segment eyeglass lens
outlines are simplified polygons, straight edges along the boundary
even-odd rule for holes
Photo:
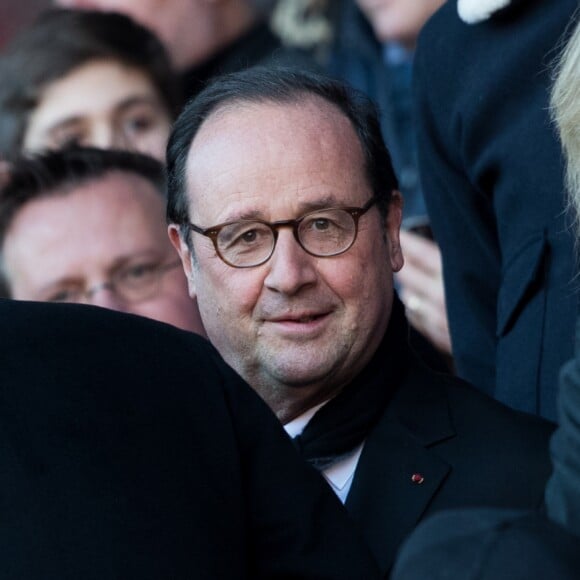
[[[164,264],[154,262],[139,262],[125,266],[114,274],[109,281],[101,283],[91,288],[86,288],[81,284],[70,284],[59,289],[47,299],[54,302],[85,303],[91,302],[94,295],[105,288],[114,292],[129,303],[135,303],[153,296],[158,291],[160,282],[164,274],[180,266],[180,260],[172,262]]]

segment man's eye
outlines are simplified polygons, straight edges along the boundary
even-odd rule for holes
[[[313,234],[330,234],[338,232],[342,229],[342,225],[335,220],[329,217],[314,217],[303,224],[303,231],[312,233]]]
[[[150,130],[155,124],[155,120],[153,116],[149,115],[137,115],[128,119],[127,119],[124,125],[124,130],[127,135],[131,135],[145,132]]]
[[[240,242],[247,243],[252,243],[256,241],[258,237],[258,233],[257,230],[250,230],[246,232],[245,232],[241,235],[240,235],[238,239]]]
[[[146,280],[155,275],[158,269],[158,264],[136,264],[125,269],[121,272],[119,278],[124,281],[135,282]]]
[[[80,295],[80,289],[60,289],[51,294],[47,299],[48,302],[77,302]]]
[[[325,231],[329,229],[332,225],[329,219],[325,218],[318,218],[312,221],[312,229],[319,231]]]
[[[252,248],[260,247],[270,242],[271,236],[270,230],[266,228],[258,228],[250,229],[243,232],[236,236],[232,241],[230,245],[239,248]]]
[[[234,224],[229,227],[221,231],[219,241],[220,245],[223,249],[234,248],[238,249],[254,247],[263,243],[270,239],[271,233],[267,227],[260,224]]]

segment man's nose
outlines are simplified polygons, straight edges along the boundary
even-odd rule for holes
[[[264,281],[265,286],[271,290],[288,295],[294,295],[304,287],[314,285],[319,277],[316,265],[316,258],[307,253],[299,244],[295,238],[290,228],[279,229],[278,239],[273,254],[267,263],[268,273]]]

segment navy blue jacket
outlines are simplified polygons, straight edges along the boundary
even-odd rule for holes
[[[577,5],[577,0],[530,0],[516,3],[480,24],[467,25],[458,18],[456,2],[448,2],[423,29],[415,59],[415,94],[421,179],[434,232],[443,254],[447,304],[454,355],[459,375],[503,402],[515,408],[554,419],[556,414],[557,375],[560,366],[572,355],[575,317],[573,236],[564,209],[563,164],[560,148],[548,111],[552,59],[558,54],[563,35]]]

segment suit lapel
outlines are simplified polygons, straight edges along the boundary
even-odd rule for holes
[[[352,517],[356,520],[382,571],[385,575],[392,565],[396,552],[402,541],[416,525],[432,499],[442,485],[451,468],[448,464],[427,448],[437,442],[454,436],[455,432],[451,423],[447,398],[444,389],[434,383],[434,376],[420,371],[411,371],[390,403],[384,416],[366,440],[346,506]]]

